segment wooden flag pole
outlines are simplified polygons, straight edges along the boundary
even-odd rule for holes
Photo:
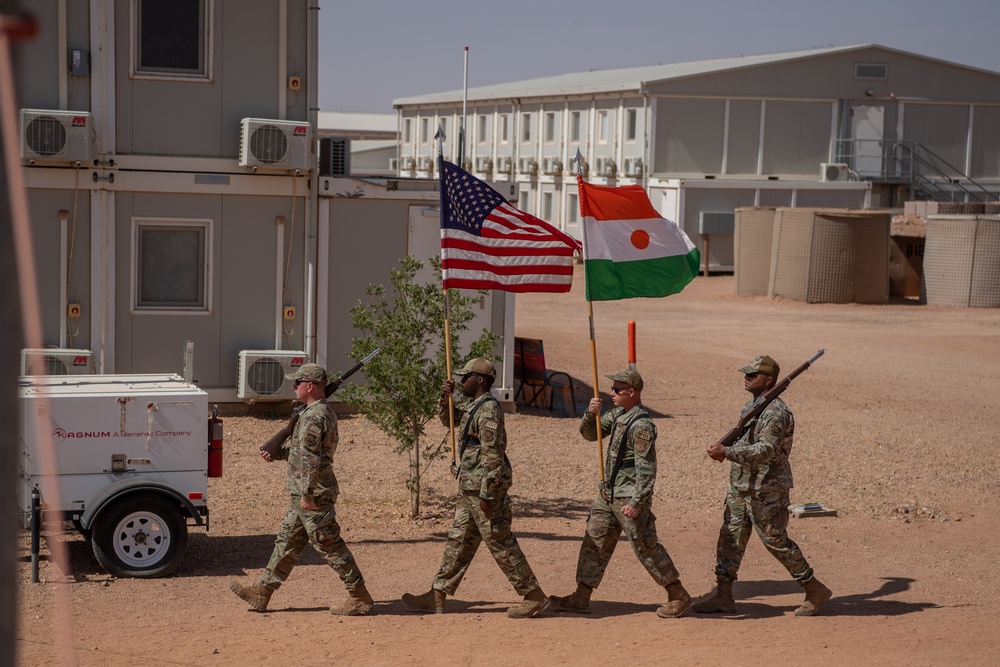
[[[448,290],[442,283],[444,312],[444,328],[446,359],[446,379],[451,380],[453,371],[452,364],[451,335]],[[453,391],[447,396],[448,408],[449,436],[451,451],[451,470],[454,477],[458,477],[457,451],[455,434],[454,413],[454,400]],[[443,149],[443,142],[446,136],[442,127],[439,127],[433,138],[437,139],[438,149],[439,194],[441,203],[439,215],[444,216],[444,208]]]
[[[592,301],[588,301],[588,311],[594,394],[594,398],[600,399],[599,381],[596,352],[596,340]],[[597,447],[600,486],[601,497],[610,498],[607,493],[603,446],[600,409],[596,417]],[[583,167],[583,157],[579,147],[573,160],[576,164],[578,179],[582,179]],[[580,220],[584,238],[584,246],[586,249],[586,226],[583,222],[582,216],[583,206],[583,200],[582,195],[579,199],[581,216]],[[585,284],[586,282],[586,263],[585,266]]]

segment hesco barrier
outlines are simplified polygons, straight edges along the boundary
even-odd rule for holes
[[[845,303],[850,302],[875,304],[887,302],[889,293],[889,237],[891,217],[890,213],[866,210],[790,208],[778,208],[775,214],[769,281],[769,294],[812,303],[819,302]]]
[[[975,307],[1000,307],[1000,215],[931,215],[927,221],[927,234],[923,266],[923,284],[921,292],[921,301],[930,305],[941,305]]]
[[[770,265],[774,218],[776,209],[769,207],[745,207],[735,209],[734,250],[735,265],[734,272],[736,295],[743,296],[767,295],[770,271]]]

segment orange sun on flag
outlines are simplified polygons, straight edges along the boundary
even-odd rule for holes
[[[650,242],[650,235],[644,230],[639,229],[632,232],[630,239],[632,245],[638,249],[642,250],[647,248]]]

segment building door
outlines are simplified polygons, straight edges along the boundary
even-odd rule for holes
[[[851,105],[851,137],[853,141],[853,163],[849,166],[862,177],[877,177],[883,175],[883,152],[882,143],[884,131],[884,106],[878,105]]]

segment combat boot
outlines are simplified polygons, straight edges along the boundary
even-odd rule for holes
[[[412,607],[437,614],[444,613],[446,596],[445,592],[433,588],[425,594],[417,596],[406,593],[402,596],[402,601],[406,604]]]
[[[332,614],[342,616],[355,616],[368,615],[372,610],[374,606],[374,602],[364,584],[359,584],[355,588],[348,591],[349,597],[341,607],[337,607],[331,606],[330,611]]]
[[[733,582],[727,580],[719,579],[717,582],[717,587],[714,593],[706,599],[696,603],[691,608],[698,613],[735,613],[736,609],[732,591]]]
[[[229,581],[229,588],[239,597],[250,604],[251,608],[255,611],[260,612],[266,611],[273,590],[266,587],[260,581],[249,585],[245,585],[236,580]]]
[[[579,613],[589,613],[589,603],[593,589],[583,584],[578,584],[576,590],[571,595],[560,597],[550,596],[547,601],[553,606],[556,611],[569,611]]]
[[[679,581],[666,586],[666,590],[668,594],[668,602],[658,608],[656,612],[659,617],[664,618],[676,618],[681,616],[691,603],[691,597]]]
[[[524,596],[524,598],[518,605],[508,608],[507,615],[510,618],[530,618],[535,616],[545,608],[549,604],[549,600],[541,589],[537,589]]]
[[[832,595],[832,591],[814,577],[801,584],[806,592],[806,598],[803,604],[794,611],[794,614],[798,616],[811,616],[816,615],[820,607],[830,599]]]

